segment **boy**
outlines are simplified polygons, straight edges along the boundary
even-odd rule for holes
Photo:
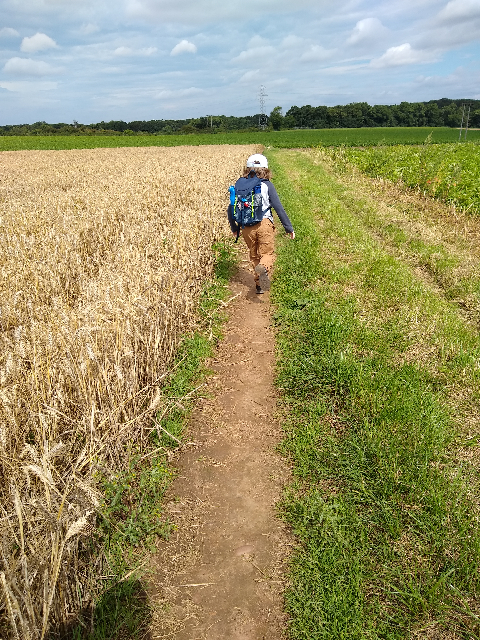
[[[274,185],[270,182],[271,172],[268,167],[268,159],[261,154],[254,154],[247,159],[243,177],[238,180],[236,186],[241,187],[243,181],[256,176],[262,181],[261,188],[263,211],[263,219],[259,222],[249,226],[245,226],[241,229],[243,237],[249,249],[250,259],[253,268],[257,294],[262,294],[270,289],[271,282],[270,278],[274,261],[274,233],[275,229],[271,208],[274,208],[286,232],[292,240],[295,236],[293,227],[281,203]],[[238,235],[238,226],[233,217],[233,205],[229,205],[228,210],[228,217],[232,233],[236,239]]]

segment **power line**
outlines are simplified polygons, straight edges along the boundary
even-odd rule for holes
[[[268,119],[265,113],[265,99],[267,95],[265,91],[265,88],[262,84],[260,88],[259,99],[260,107],[259,124],[259,128],[263,130],[266,128]]]
[[[465,139],[466,141],[468,131],[469,121],[471,105],[470,102],[468,106],[468,111],[466,120],[465,133]]]
[[[459,141],[461,140],[463,125],[465,110],[465,104],[462,104],[462,116],[460,128],[459,137]]]
[[[461,139],[464,120],[465,120],[464,138],[466,141],[468,130],[469,124],[469,120],[471,107],[471,103],[463,103],[462,106],[462,116],[460,129],[459,136],[459,142]],[[468,105],[468,110],[465,119],[465,114],[466,108]]]

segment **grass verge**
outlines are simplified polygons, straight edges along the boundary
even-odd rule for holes
[[[168,408],[158,412],[155,421],[158,427],[152,431],[150,451],[140,453],[131,450],[128,468],[114,476],[104,475],[103,484],[105,497],[99,520],[96,545],[102,547],[103,584],[97,588],[92,602],[92,594],[85,593],[86,606],[79,619],[66,628],[54,631],[51,636],[80,640],[109,640],[143,638],[150,620],[150,609],[143,579],[143,568],[157,536],[168,538],[172,526],[162,513],[162,499],[174,476],[170,463],[174,449],[179,447],[185,426],[203,379],[208,373],[205,364],[206,359],[212,355],[215,343],[221,336],[221,327],[225,319],[222,303],[228,293],[228,284],[237,260],[232,244],[220,243],[215,248],[217,258],[214,277],[206,286],[200,300],[198,330],[183,341],[169,377],[162,388],[162,406]]]
[[[477,453],[480,348],[477,330],[460,315],[458,307],[416,276],[410,265],[387,250],[352,204],[356,197],[304,153],[270,152],[276,184],[296,229],[297,240],[279,246],[275,285],[272,293],[276,307],[278,361],[277,382],[283,397],[286,431],[283,449],[293,462],[296,482],[287,492],[281,509],[300,542],[291,563],[291,584],[285,603],[291,618],[289,636],[296,639],[367,638],[480,638],[480,606]]]

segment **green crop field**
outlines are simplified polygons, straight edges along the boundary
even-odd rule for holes
[[[280,239],[275,280],[272,287],[277,340],[277,383],[283,398],[286,436],[282,449],[292,462],[295,481],[284,498],[283,513],[299,542],[290,563],[290,584],[286,597],[291,640],[446,638],[478,638],[480,634],[480,540],[479,517],[480,367],[479,315],[480,305],[480,221],[476,217],[386,184],[375,184],[358,174],[338,173],[317,150],[305,151],[268,151],[276,186],[298,234],[294,242]]]
[[[419,188],[422,192],[468,211],[480,213],[480,146],[474,142],[465,144],[449,144],[413,146],[400,145],[393,147],[379,147],[364,149],[345,148],[331,151],[331,156],[337,165],[347,162],[356,166],[364,173],[375,178],[385,178],[410,187]]]
[[[129,136],[125,135],[43,136],[0,136],[0,151],[11,150],[34,149],[44,150],[107,147],[152,146],[171,146],[217,144],[260,144],[266,147],[285,148],[300,148],[322,146],[360,146],[409,144],[422,144],[429,136],[432,143],[457,142],[459,135],[458,130],[443,127],[435,128],[417,127],[399,128],[370,128],[294,130],[275,132],[257,132],[214,134],[166,135],[139,135]],[[468,135],[470,141],[480,140],[480,131],[470,131]]]

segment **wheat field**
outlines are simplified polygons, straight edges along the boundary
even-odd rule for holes
[[[12,637],[35,640],[46,637],[50,627],[76,614],[82,577],[79,548],[95,527],[95,514],[102,498],[96,479],[99,470],[113,472],[121,466],[132,442],[139,451],[148,442],[152,412],[161,401],[161,386],[182,337],[194,327],[196,307],[201,290],[213,267],[212,244],[228,231],[225,216],[228,185],[238,177],[246,157],[258,148],[241,146],[204,147],[95,149],[89,150],[4,152],[0,154],[0,517],[1,546],[0,571],[0,629]]]

